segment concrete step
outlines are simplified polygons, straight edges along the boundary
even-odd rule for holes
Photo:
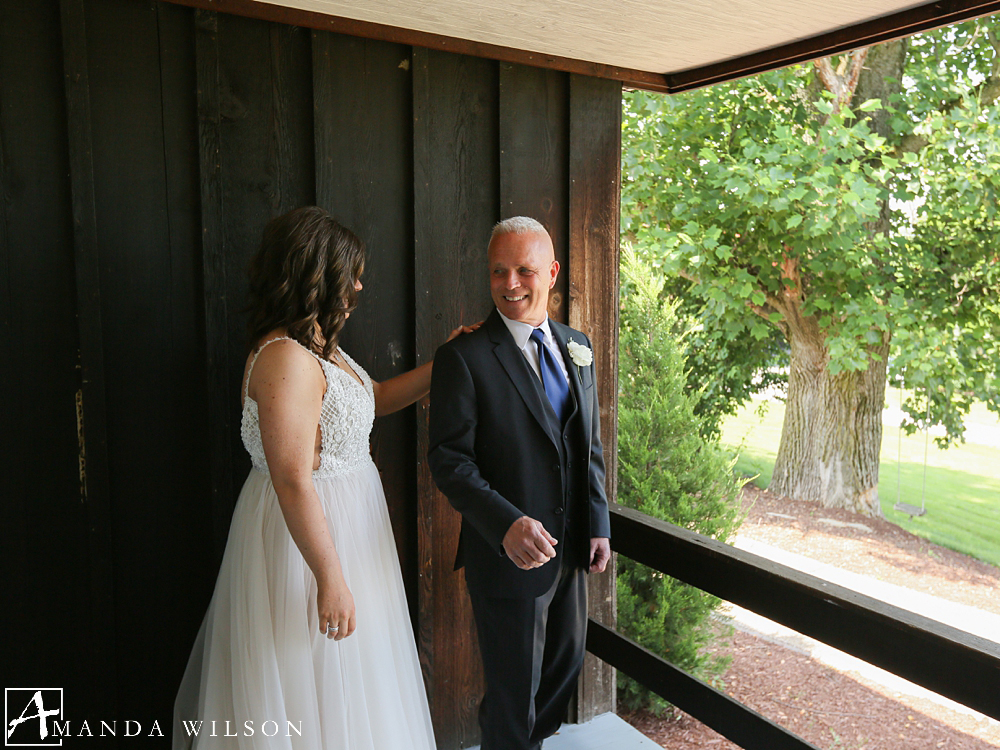
[[[643,735],[626,722],[613,713],[605,713],[584,724],[564,724],[559,732],[544,742],[543,750],[660,750],[660,746]],[[480,750],[478,746],[469,750]]]

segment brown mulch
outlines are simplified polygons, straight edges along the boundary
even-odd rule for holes
[[[920,697],[896,694],[883,687],[837,671],[801,653],[752,634],[736,631],[729,644],[718,647],[733,660],[722,679],[726,693],[823,750],[854,748],[868,750],[992,750],[1000,746],[1000,728],[997,723]],[[748,486],[743,493],[747,517],[738,535],[858,573],[1000,614],[1000,569],[933,544],[889,522],[791,500]],[[737,746],[681,711],[672,717],[657,718],[645,712],[622,713],[623,718],[666,749],[685,750],[692,748],[736,750]],[[865,527],[832,525],[826,519]]]
[[[1000,614],[1000,568],[927,541],[886,520],[863,517],[845,510],[823,508],[813,503],[793,501],[747,485],[744,491],[744,505],[747,515],[739,535],[860,574],[995,613]],[[870,531],[852,527],[832,526],[827,520],[866,526]]]

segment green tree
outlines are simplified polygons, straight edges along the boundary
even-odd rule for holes
[[[759,342],[746,331],[738,332],[731,338],[722,338],[717,331],[705,326],[704,306],[698,297],[687,293],[688,282],[684,279],[659,272],[663,285],[662,296],[672,301],[674,308],[674,334],[683,340],[682,351],[688,391],[695,396],[694,413],[699,417],[702,436],[711,440],[718,439],[721,433],[721,422],[725,417],[736,413],[740,406],[759,393],[785,384],[788,380],[781,366],[787,361],[787,347],[779,336],[771,336]],[[627,279],[622,292],[627,293]]]
[[[622,267],[623,283],[619,348],[619,392],[618,502],[696,532],[725,541],[739,525],[738,482],[732,477],[731,466],[716,444],[700,436],[703,419],[694,414],[699,395],[687,389],[683,358],[678,341],[677,303],[665,300],[661,294],[664,282],[626,248]],[[712,635],[706,619],[717,606],[719,599],[626,558],[618,558],[618,626],[625,634],[689,672],[704,678],[720,672],[727,662],[703,650]],[[631,679],[619,675],[619,699],[629,707],[664,704]]]
[[[687,294],[698,300],[711,344],[727,347],[734,356],[729,366],[751,379],[758,349],[782,340],[790,353],[786,413],[771,489],[783,495],[880,516],[877,492],[882,409],[888,368],[918,394],[903,404],[911,431],[931,399],[931,421],[947,427],[944,443],[961,438],[963,417],[976,397],[1000,413],[997,365],[1000,360],[1000,239],[997,235],[997,197],[1000,190],[1000,61],[999,20],[986,19],[674,97],[638,92],[627,93],[623,140],[623,234],[644,255],[687,281]]]

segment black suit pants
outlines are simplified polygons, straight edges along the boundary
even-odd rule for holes
[[[481,750],[537,750],[543,740],[556,732],[565,718],[583,664],[587,618],[587,591],[585,570],[579,566],[562,565],[562,556],[546,564],[560,564],[561,568],[552,587],[538,598],[501,598],[470,592],[482,658],[486,688],[479,715],[482,738]]]

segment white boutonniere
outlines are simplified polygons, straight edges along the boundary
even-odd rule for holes
[[[593,353],[591,349],[583,345],[575,342],[571,337],[567,343],[567,349],[571,359],[578,367],[591,365],[593,361]]]

